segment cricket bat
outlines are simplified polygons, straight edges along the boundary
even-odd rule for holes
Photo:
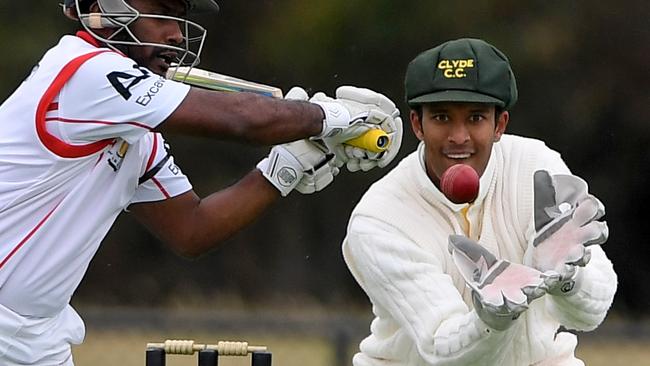
[[[180,67],[177,69],[170,69],[167,74],[167,78],[177,81],[186,83],[201,88],[226,92],[251,92],[271,97],[279,98],[283,98],[283,92],[279,88],[258,83],[196,68]],[[346,141],[345,144],[361,148],[375,153],[379,153],[386,150],[391,143],[389,135],[381,129],[371,129],[364,134],[353,139]]]

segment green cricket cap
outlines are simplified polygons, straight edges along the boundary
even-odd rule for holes
[[[508,59],[501,51],[483,40],[477,39],[464,38],[446,42],[436,47],[421,53],[411,61],[407,68],[405,80],[406,102],[411,106],[434,102],[472,102],[493,104],[508,110],[516,103],[518,95],[515,78]]]

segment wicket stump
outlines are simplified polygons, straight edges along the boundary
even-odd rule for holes
[[[217,345],[203,344],[195,344],[195,342],[190,340],[168,340],[163,343],[148,343],[146,351],[146,366],[165,366],[166,362],[166,355],[170,354],[185,355],[192,355],[198,351],[198,366],[218,366],[219,356],[246,356],[251,353],[251,366],[272,366],[272,354],[263,346],[248,346],[248,342],[218,342]]]

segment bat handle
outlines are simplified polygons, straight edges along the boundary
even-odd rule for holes
[[[357,137],[352,139],[345,142],[345,144],[353,146],[367,150],[374,153],[380,153],[386,150],[390,145],[391,141],[389,135],[384,131],[380,129],[372,129]]]

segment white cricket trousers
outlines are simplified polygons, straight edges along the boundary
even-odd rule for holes
[[[85,327],[83,321],[73,308],[69,305],[54,317],[33,317],[20,315],[0,304],[0,365],[7,366],[23,366],[27,365],[50,366],[73,366],[73,362],[71,350],[71,345],[81,344],[85,335]]]

